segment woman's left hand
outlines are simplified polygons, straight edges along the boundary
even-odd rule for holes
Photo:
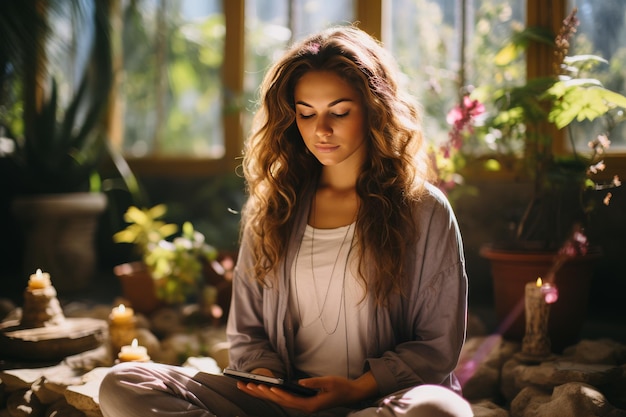
[[[258,398],[270,400],[284,407],[298,410],[307,413],[311,413],[334,407],[345,406],[355,403],[371,396],[377,391],[373,377],[367,378],[367,384],[363,379],[367,374],[356,380],[350,380],[346,378],[334,376],[329,376],[301,379],[299,383],[304,386],[319,390],[317,395],[310,397],[297,396],[279,388],[259,384],[238,382],[237,387],[247,393]],[[371,381],[374,383],[372,391]]]

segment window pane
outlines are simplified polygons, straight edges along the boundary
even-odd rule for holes
[[[46,46],[46,56],[49,61],[49,70],[58,86],[59,90],[59,100],[63,108],[67,106],[79,87],[82,75],[86,70],[93,43],[93,28],[90,20],[94,12],[94,5],[90,2],[82,2],[80,10],[76,11],[70,3],[61,3],[57,6],[60,11],[50,14],[51,26],[54,28],[47,39]],[[82,36],[75,36],[78,32]]]
[[[578,29],[571,43],[570,55],[588,53],[597,55],[607,60],[609,64],[604,64],[594,69],[590,76],[597,78],[609,89],[626,94],[626,27],[625,23],[626,9],[626,2],[619,0],[570,0],[571,8],[578,7],[577,16],[580,22]],[[584,149],[589,141],[598,134],[606,132],[610,133],[611,146],[608,152],[626,152],[626,123],[619,124],[615,127],[603,120],[598,120],[592,124],[588,123],[571,128],[570,132],[578,149]],[[619,121],[619,114],[614,121]]]
[[[353,0],[296,0],[291,2],[292,11],[291,9],[292,22],[290,26],[294,35],[294,39],[301,39],[307,35],[330,25],[338,25],[353,22],[355,5]]]
[[[347,24],[354,20],[354,0],[246,0],[245,44],[246,52],[244,87],[246,99],[246,115],[244,132],[249,132],[250,118],[255,109],[258,89],[265,72],[272,63],[281,56],[284,50],[293,40],[302,38],[309,34],[331,25]]]
[[[225,29],[220,0],[141,0],[124,2],[123,12],[123,62],[124,74],[121,92],[124,104],[124,151],[131,156],[177,156],[218,158],[224,155],[224,143],[222,123],[222,109],[221,70]]]
[[[447,140],[450,127],[446,121],[446,113],[458,102],[462,87],[473,85],[496,87],[506,82],[517,82],[525,78],[525,68],[523,62],[504,68],[497,67],[493,61],[496,53],[510,37],[513,27],[522,27],[525,17],[524,2],[510,2],[506,0],[391,0],[389,19],[386,23],[389,38],[385,42],[399,62],[401,69],[406,76],[407,87],[421,103],[424,109],[423,123],[427,139],[437,145]],[[490,143],[475,141],[466,151],[473,153],[484,153],[489,151]],[[466,3],[466,18],[465,41],[463,41],[462,4]],[[464,42],[464,54],[461,54],[462,44]]]

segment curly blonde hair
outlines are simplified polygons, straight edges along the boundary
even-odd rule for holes
[[[244,225],[250,233],[255,261],[254,272],[258,282],[266,286],[268,275],[284,258],[301,191],[317,183],[322,165],[307,150],[295,122],[294,88],[300,77],[309,71],[321,70],[334,72],[348,82],[359,92],[366,112],[367,156],[356,185],[356,191],[360,201],[356,224],[359,258],[371,260],[372,266],[359,262],[358,274],[378,303],[384,306],[393,292],[402,293],[407,250],[417,237],[407,232],[407,225],[414,226],[413,200],[419,199],[424,189],[424,182],[432,178],[425,152],[417,103],[403,94],[398,84],[395,62],[378,41],[354,26],[331,28],[311,36],[294,45],[267,72],[260,89],[260,107],[255,116],[252,132],[245,146],[243,166],[249,197],[243,212]],[[370,276],[365,280],[366,269]]]

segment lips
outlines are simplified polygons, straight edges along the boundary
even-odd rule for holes
[[[315,147],[318,152],[323,153],[327,153],[332,152],[339,148],[339,146],[337,145],[323,144],[316,144]]]

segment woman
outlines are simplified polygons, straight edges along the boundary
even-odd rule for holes
[[[354,26],[327,29],[293,46],[268,72],[261,87],[261,105],[244,153],[243,167],[250,197],[244,208],[241,246],[233,284],[233,295],[227,330],[231,368],[283,378],[317,390],[316,396],[303,397],[261,384],[240,382],[222,375],[197,374],[189,377],[174,368],[156,364],[116,366],[103,382],[99,401],[105,417],[175,414],[194,416],[395,415],[472,416],[470,407],[460,396],[460,387],[453,373],[465,336],[467,286],[461,238],[453,212],[444,196],[428,182],[429,172],[416,104],[402,94],[393,60],[375,40]]]

